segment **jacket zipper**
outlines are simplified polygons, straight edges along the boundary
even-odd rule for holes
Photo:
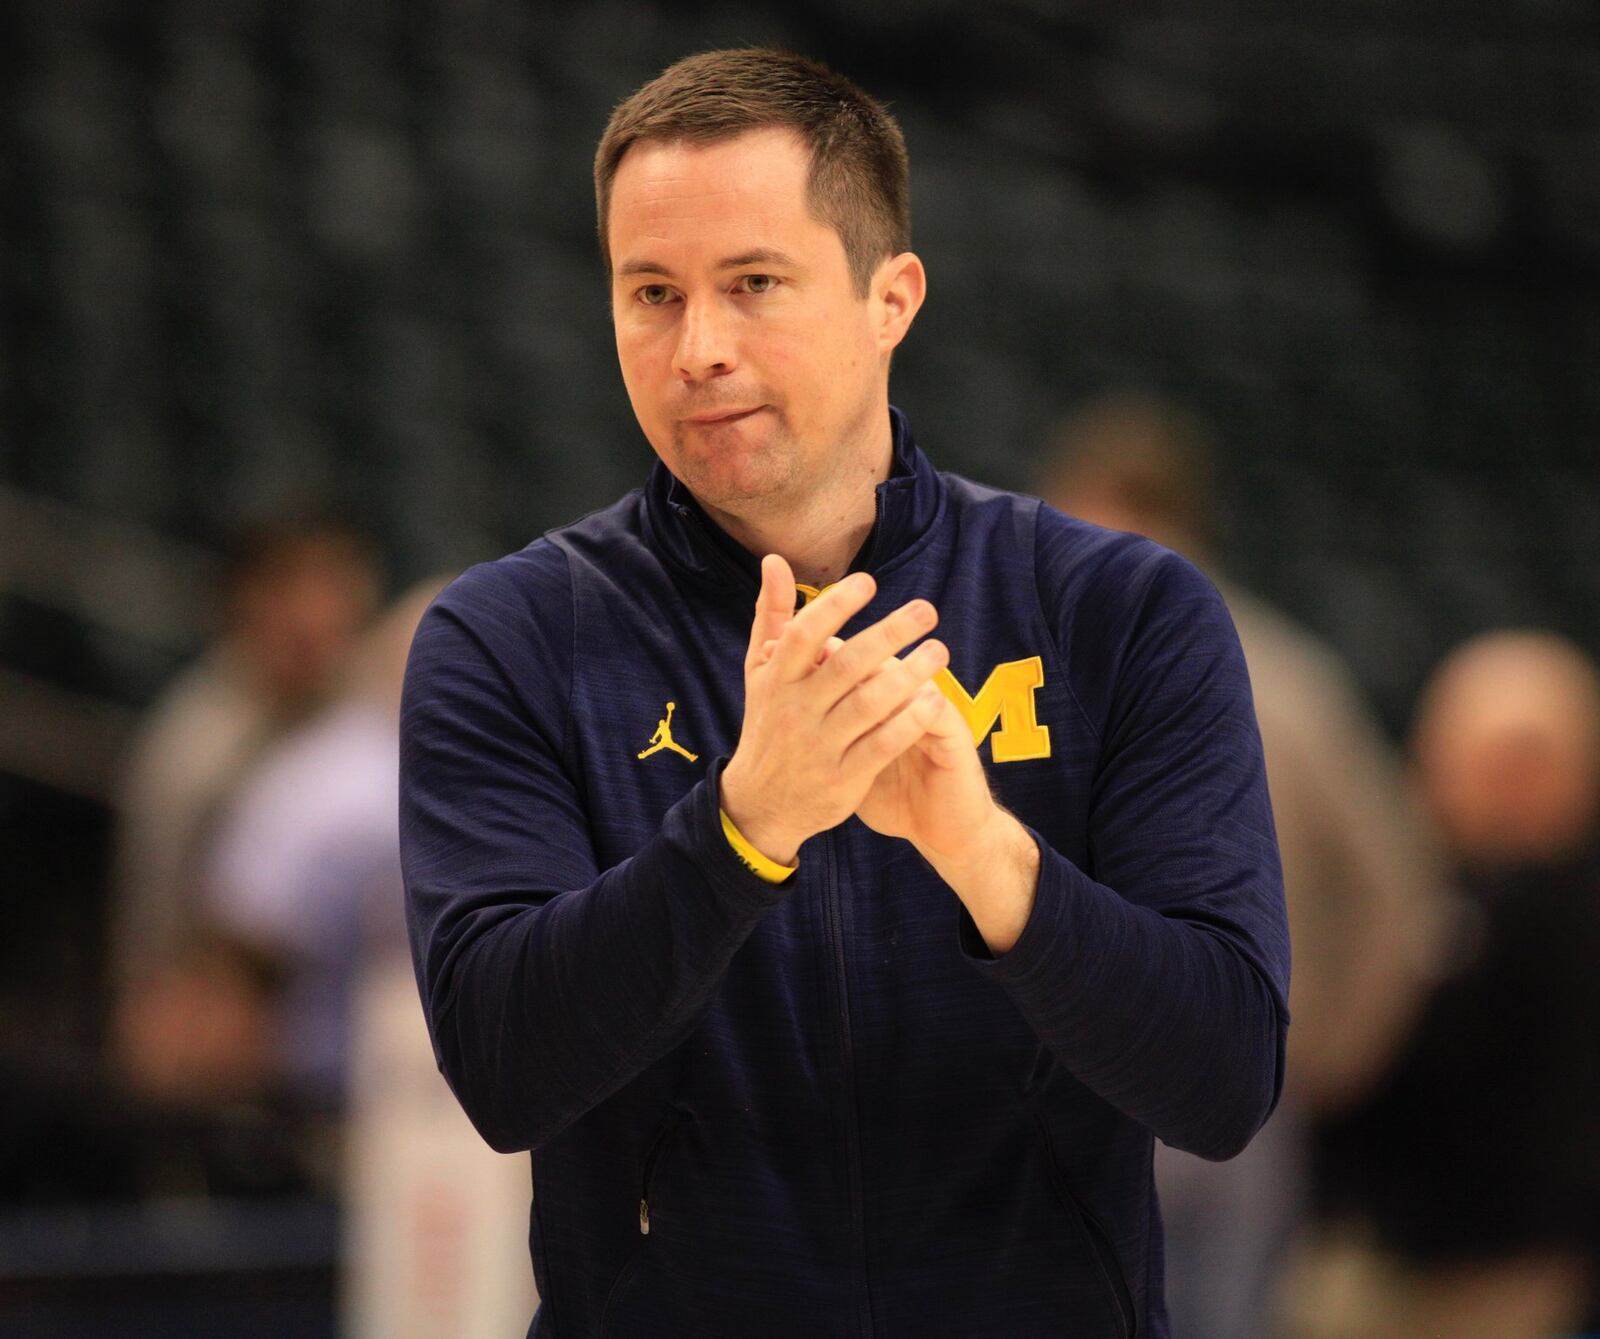
[[[1132,1298],[1110,1242],[1098,1220],[1088,1213],[1067,1182],[1059,1167],[1048,1127],[1040,1114],[1035,1111],[1035,1121],[1043,1144],[1049,1171],[1058,1193],[1065,1206],[1076,1215],[1090,1251],[1104,1283],[1123,1339],[1135,1339],[1137,1324]]]
[[[870,1339],[873,1333],[871,1304],[865,1278],[865,1236],[861,1162],[858,1132],[859,1126],[851,1036],[844,942],[839,887],[836,835],[830,831],[823,838],[826,850],[824,896],[829,936],[832,943],[836,981],[837,1011],[846,1111],[844,1134],[847,1151],[847,1189],[850,1201],[852,1234],[860,1258],[863,1278],[860,1313],[862,1339]]]
[[[652,1144],[644,1163],[641,1181],[641,1197],[639,1203],[639,1230],[642,1236],[650,1233],[650,1221],[648,1200],[651,1182],[657,1165],[670,1137],[676,1130],[682,1118],[679,1112],[668,1119]]]
[[[872,571],[882,544],[884,505],[883,494],[880,487],[875,493],[875,517],[872,533],[872,541],[860,570]]]

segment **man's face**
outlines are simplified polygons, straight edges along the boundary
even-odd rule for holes
[[[622,373],[638,421],[656,453],[702,502],[739,516],[760,515],[835,482],[842,471],[872,468],[874,446],[886,440],[887,349],[883,345],[881,302],[855,295],[841,238],[808,211],[805,188],[810,156],[799,139],[786,129],[762,129],[710,145],[642,142],[628,150],[614,178],[608,223],[614,324]]]

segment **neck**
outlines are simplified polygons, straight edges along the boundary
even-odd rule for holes
[[[840,510],[829,508],[809,509],[805,516],[791,514],[783,523],[767,526],[707,507],[707,513],[750,553],[759,556],[774,552],[786,558],[797,581],[821,588],[841,578],[870,532],[875,518],[875,496],[870,487],[859,505]]]
[[[701,502],[708,515],[743,547],[758,557],[774,552],[785,558],[798,581],[819,588],[842,578],[876,522],[876,488],[889,477],[893,452],[892,432],[885,417],[884,433],[871,451],[841,467],[823,487],[814,486],[801,498],[776,500],[762,510],[736,514]]]

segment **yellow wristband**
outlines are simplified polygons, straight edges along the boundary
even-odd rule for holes
[[[754,847],[739,831],[725,811],[719,809],[722,828],[726,838],[735,853],[748,868],[765,881],[772,883],[782,883],[797,870],[798,865],[784,866],[766,856]]]

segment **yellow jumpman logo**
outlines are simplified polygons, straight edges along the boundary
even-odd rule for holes
[[[658,722],[657,728],[651,739],[651,746],[637,755],[638,759],[643,759],[663,749],[669,749],[680,754],[691,762],[696,761],[699,755],[690,752],[675,742],[672,735],[670,722],[676,703],[669,700],[666,704],[666,716]]]

